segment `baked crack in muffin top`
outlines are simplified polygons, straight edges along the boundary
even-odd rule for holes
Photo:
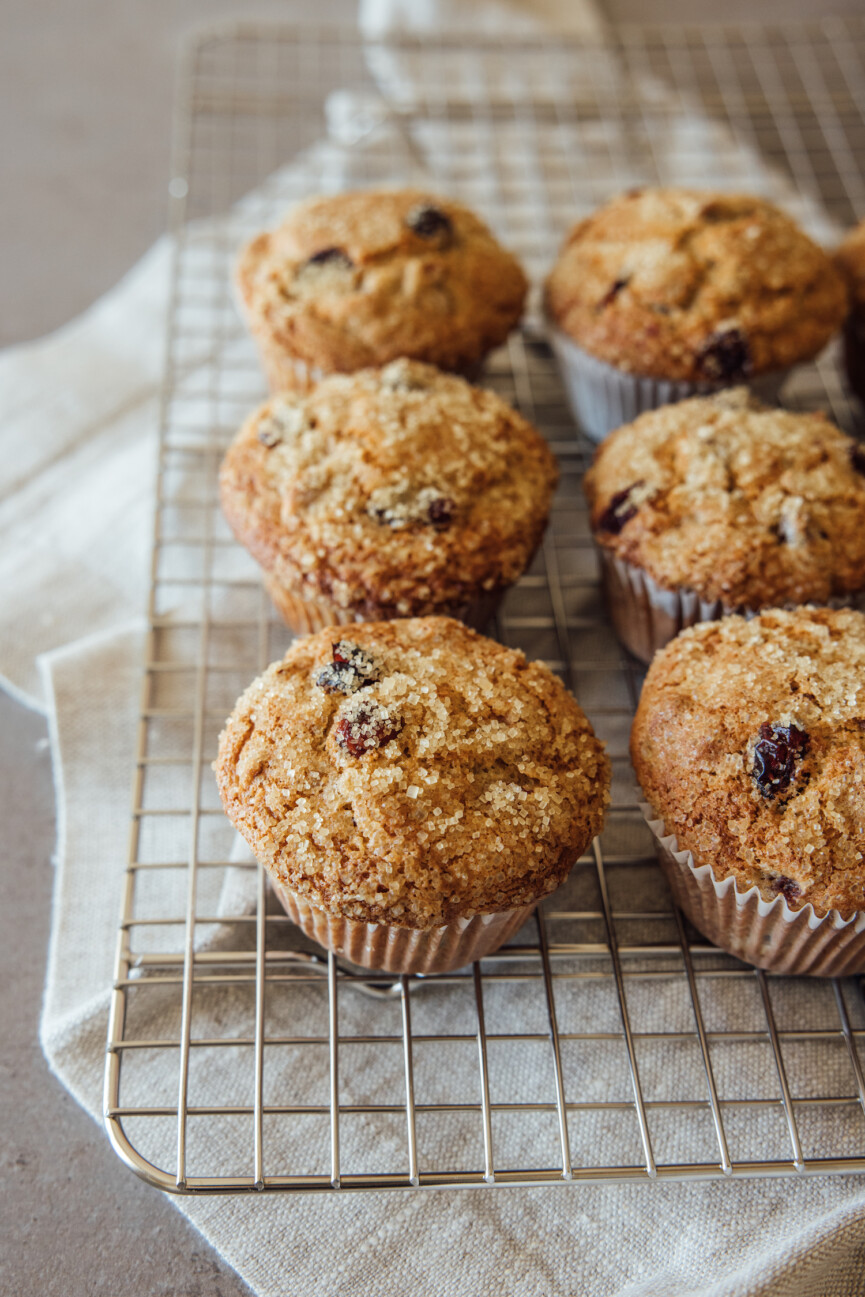
[[[399,360],[382,369],[326,378],[308,395],[279,394],[252,415],[229,450],[220,476],[223,511],[239,539],[280,583],[301,593],[320,594],[360,615],[422,615],[508,586],[523,573],[541,539],[558,475],[554,457],[539,432],[497,396],[419,362]]]
[[[598,451],[584,482],[595,539],[604,548],[645,570],[663,589],[692,589],[707,601],[721,600],[731,608],[814,602],[823,603],[865,590],[865,450],[820,414],[802,414],[763,406],[740,388],[709,397],[692,399],[647,413],[613,433]]]
[[[647,189],[622,194],[573,228],[545,285],[548,311],[559,327],[592,355],[626,372],[671,380],[726,385],[804,361],[817,354],[842,323],[846,310],[846,288],[828,256],[784,212],[756,197],[670,188]]]
[[[275,663],[243,693],[220,738],[215,773],[226,812],[258,857],[281,883],[323,910],[349,918],[419,929],[443,925],[453,919],[525,905],[557,888],[600,827],[609,797],[609,762],[574,698],[549,670],[445,617],[330,628],[295,644],[282,662]]]
[[[413,189],[346,193],[313,199],[298,206],[276,230],[259,235],[243,250],[237,270],[238,286],[253,331],[287,347],[293,355],[328,372],[349,372],[408,355],[453,370],[467,370],[503,341],[520,318],[528,284],[516,258],[500,246],[486,225],[470,210],[456,202]]]
[[[865,907],[865,615],[855,611],[806,609],[770,610],[751,620],[733,616],[684,631],[656,656],[647,676],[632,730],[631,754],[646,799],[682,848],[692,851],[696,865],[709,864],[718,880],[732,875],[742,890],[755,883],[767,901],[782,893],[793,909],[811,903],[820,914],[836,908],[845,917]]]

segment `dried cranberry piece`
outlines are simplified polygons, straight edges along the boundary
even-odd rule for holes
[[[740,329],[733,327],[710,335],[697,357],[697,366],[702,377],[711,381],[731,382],[743,379],[751,372],[752,364],[750,349],[747,339]]]
[[[307,259],[304,268],[310,266],[320,266],[329,264],[340,265],[348,269],[353,267],[354,263],[345,251],[338,247],[328,247],[315,253]]]
[[[774,892],[782,894],[789,903],[795,902],[801,896],[801,889],[793,880],[780,874],[779,876],[771,880],[771,887]]]
[[[425,487],[416,492],[398,487],[396,489],[382,488],[373,493],[367,504],[366,513],[380,524],[399,530],[416,524],[433,525],[439,530],[445,530],[453,520],[455,505],[452,499],[439,494],[437,487]]]
[[[332,645],[332,662],[323,668],[316,677],[315,683],[327,692],[338,692],[349,694],[377,682],[381,678],[374,659],[360,647],[348,641],[344,640]]]
[[[335,727],[337,742],[353,757],[358,758],[370,751],[385,746],[401,731],[403,723],[399,718],[394,717],[374,701],[350,705]]]
[[[444,529],[449,526],[452,520],[454,506],[453,501],[444,497],[432,500],[428,507],[428,516],[429,522],[438,528]]]
[[[597,524],[600,530],[613,534],[619,534],[625,525],[637,512],[637,505],[631,502],[632,493],[638,488],[645,484],[640,481],[616,493],[611,499],[607,507],[600,516]]]
[[[315,680],[316,685],[328,693],[337,692],[351,692],[344,687],[345,683],[344,677],[337,666],[330,664],[320,671]]]
[[[796,762],[806,754],[810,743],[809,735],[794,725],[778,727],[766,722],[761,725],[759,739],[755,747],[752,775],[764,797],[773,798],[789,788],[793,778]]]
[[[604,308],[611,304],[622,290],[627,286],[630,281],[629,277],[617,278],[598,303],[598,309]]]
[[[852,446],[850,456],[852,465],[855,471],[865,476],[865,445],[857,445]]]
[[[259,442],[265,447],[270,449],[277,445],[282,441],[282,437],[281,433],[277,427],[272,421],[268,421],[260,426],[257,434]]]
[[[449,238],[453,232],[452,222],[448,216],[438,208],[432,205],[424,205],[415,208],[405,217],[407,226],[416,234],[425,239],[430,239],[438,237]]]

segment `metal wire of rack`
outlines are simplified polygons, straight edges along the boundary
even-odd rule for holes
[[[475,966],[444,977],[390,979],[345,967],[301,937],[270,898],[262,870],[237,854],[209,772],[221,723],[248,680],[289,645],[252,562],[232,539],[215,503],[219,459],[245,414],[265,393],[256,358],[231,301],[231,267],[239,242],[309,192],[418,178],[479,208],[539,277],[570,222],[605,196],[640,181],[736,184],[776,195],[814,227],[824,214],[841,229],[865,212],[865,22],[824,21],[820,26],[707,30],[623,29],[593,46],[553,39],[516,42],[401,38],[366,46],[356,35],[237,24],[200,37],[190,52],[179,94],[173,209],[175,256],[162,412],[147,660],[143,680],[129,849],[106,1060],[105,1123],[117,1153],[146,1180],[174,1192],[452,1187],[865,1170],[865,1006],[859,984],[773,978],[712,949],[672,907],[637,806],[626,741],[641,675],[616,644],[601,609],[579,480],[591,448],[572,425],[550,354],[534,318],[491,361],[483,377],[545,432],[560,459],[563,480],[541,556],[506,600],[494,633],[562,674],[607,742],[614,765],[614,803],[604,834],[510,945]],[[796,408],[826,407],[849,430],[854,424],[833,352],[789,380],[783,400]]]

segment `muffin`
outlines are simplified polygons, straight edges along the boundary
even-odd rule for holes
[[[865,403],[865,219],[848,234],[835,256],[835,263],[848,284],[850,311],[844,326],[844,348],[846,369],[850,387],[861,401]]]
[[[414,190],[352,192],[312,199],[294,209],[281,226],[256,238],[243,249],[236,272],[240,298],[250,328],[258,344],[271,390],[304,389],[324,374],[380,366],[400,356],[416,358],[456,372],[473,374],[489,351],[502,343],[520,319],[528,284],[518,261],[499,245],[485,224],[462,204]]]
[[[741,388],[652,410],[613,433],[599,449],[584,482],[609,613],[620,639],[635,656],[646,662],[683,627],[733,611],[754,612],[769,606],[855,602],[865,591],[865,453],[821,414],[801,414],[763,406]]]
[[[268,590],[288,625],[300,634],[336,623],[447,613],[482,627],[494,612],[503,592],[528,567],[544,532],[557,475],[555,459],[541,435],[498,396],[419,362],[400,360],[381,369],[328,377],[308,394],[279,393],[250,417],[226,455],[220,481],[223,510],[234,532],[264,568]]]
[[[335,626],[296,643],[283,660],[270,666],[241,696],[220,738],[214,770],[225,811],[265,867],[287,913],[307,935],[358,965],[397,972],[444,972],[489,954],[522,925],[539,900],[559,886],[603,822],[610,780],[608,759],[576,701],[546,667],[481,636],[451,618],[427,618],[356,625],[344,640]]]
[[[571,230],[546,284],[546,306],[553,342],[576,418],[595,441],[646,410],[701,393],[746,382],[765,398],[774,400],[789,367],[813,358],[841,325],[846,311],[846,286],[827,255],[776,207],[756,197],[667,188],[635,190],[614,199]]]
[[[664,869],[676,901],[699,930],[718,946],[746,961],[777,972],[839,976],[865,971],[865,615],[856,611],[802,608],[791,611],[772,609],[751,620],[733,616],[685,630],[656,657],[648,673],[633,726],[631,752]]]

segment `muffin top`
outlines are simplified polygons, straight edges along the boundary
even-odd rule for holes
[[[865,907],[865,614],[804,608],[792,611],[770,610],[751,620],[733,616],[685,630],[655,657],[646,679],[632,731],[631,755],[648,803],[699,865],[709,864],[718,880],[732,875],[743,890],[755,883],[767,901],[781,893],[794,909],[810,903],[821,913],[836,908],[845,917]]]
[[[516,258],[500,246],[482,221],[461,204],[412,189],[393,191],[362,191],[312,199],[298,206],[276,230],[260,235],[244,248],[238,267],[238,286],[253,330],[286,347],[293,356],[328,371],[350,372],[404,355],[422,359],[451,370],[468,369],[507,337],[522,313],[528,283]]]
[[[308,395],[279,394],[253,413],[228,451],[220,476],[223,509],[235,533],[276,581],[301,594],[324,597],[360,616],[418,615],[439,610],[511,584],[526,568],[542,536],[557,475],[554,456],[537,430],[497,396],[419,362],[399,360],[381,369],[327,377]]]
[[[849,232],[835,254],[835,263],[847,282],[852,307],[858,311],[865,309],[865,219]]]
[[[327,912],[354,919],[420,929],[529,903],[556,888],[600,827],[609,795],[609,762],[578,704],[549,670],[445,617],[359,624],[343,639],[344,628],[332,627],[296,643],[281,662],[273,664],[241,696],[221,736],[215,770],[224,809],[257,856],[281,883]]]
[[[760,198],[681,189],[642,189],[621,195],[575,226],[569,234],[545,287],[548,312],[556,324],[590,354],[625,371],[671,380],[729,385],[750,376],[785,368],[814,356],[842,323],[846,309],[845,283],[826,254],[784,213]]]
[[[801,414],[763,406],[742,389],[731,390],[662,407],[617,430],[599,449],[585,480],[595,538],[605,549],[646,571],[663,589],[691,589],[707,601],[721,600],[728,608],[755,609],[773,604],[824,602],[865,589],[865,450],[819,414]]]

